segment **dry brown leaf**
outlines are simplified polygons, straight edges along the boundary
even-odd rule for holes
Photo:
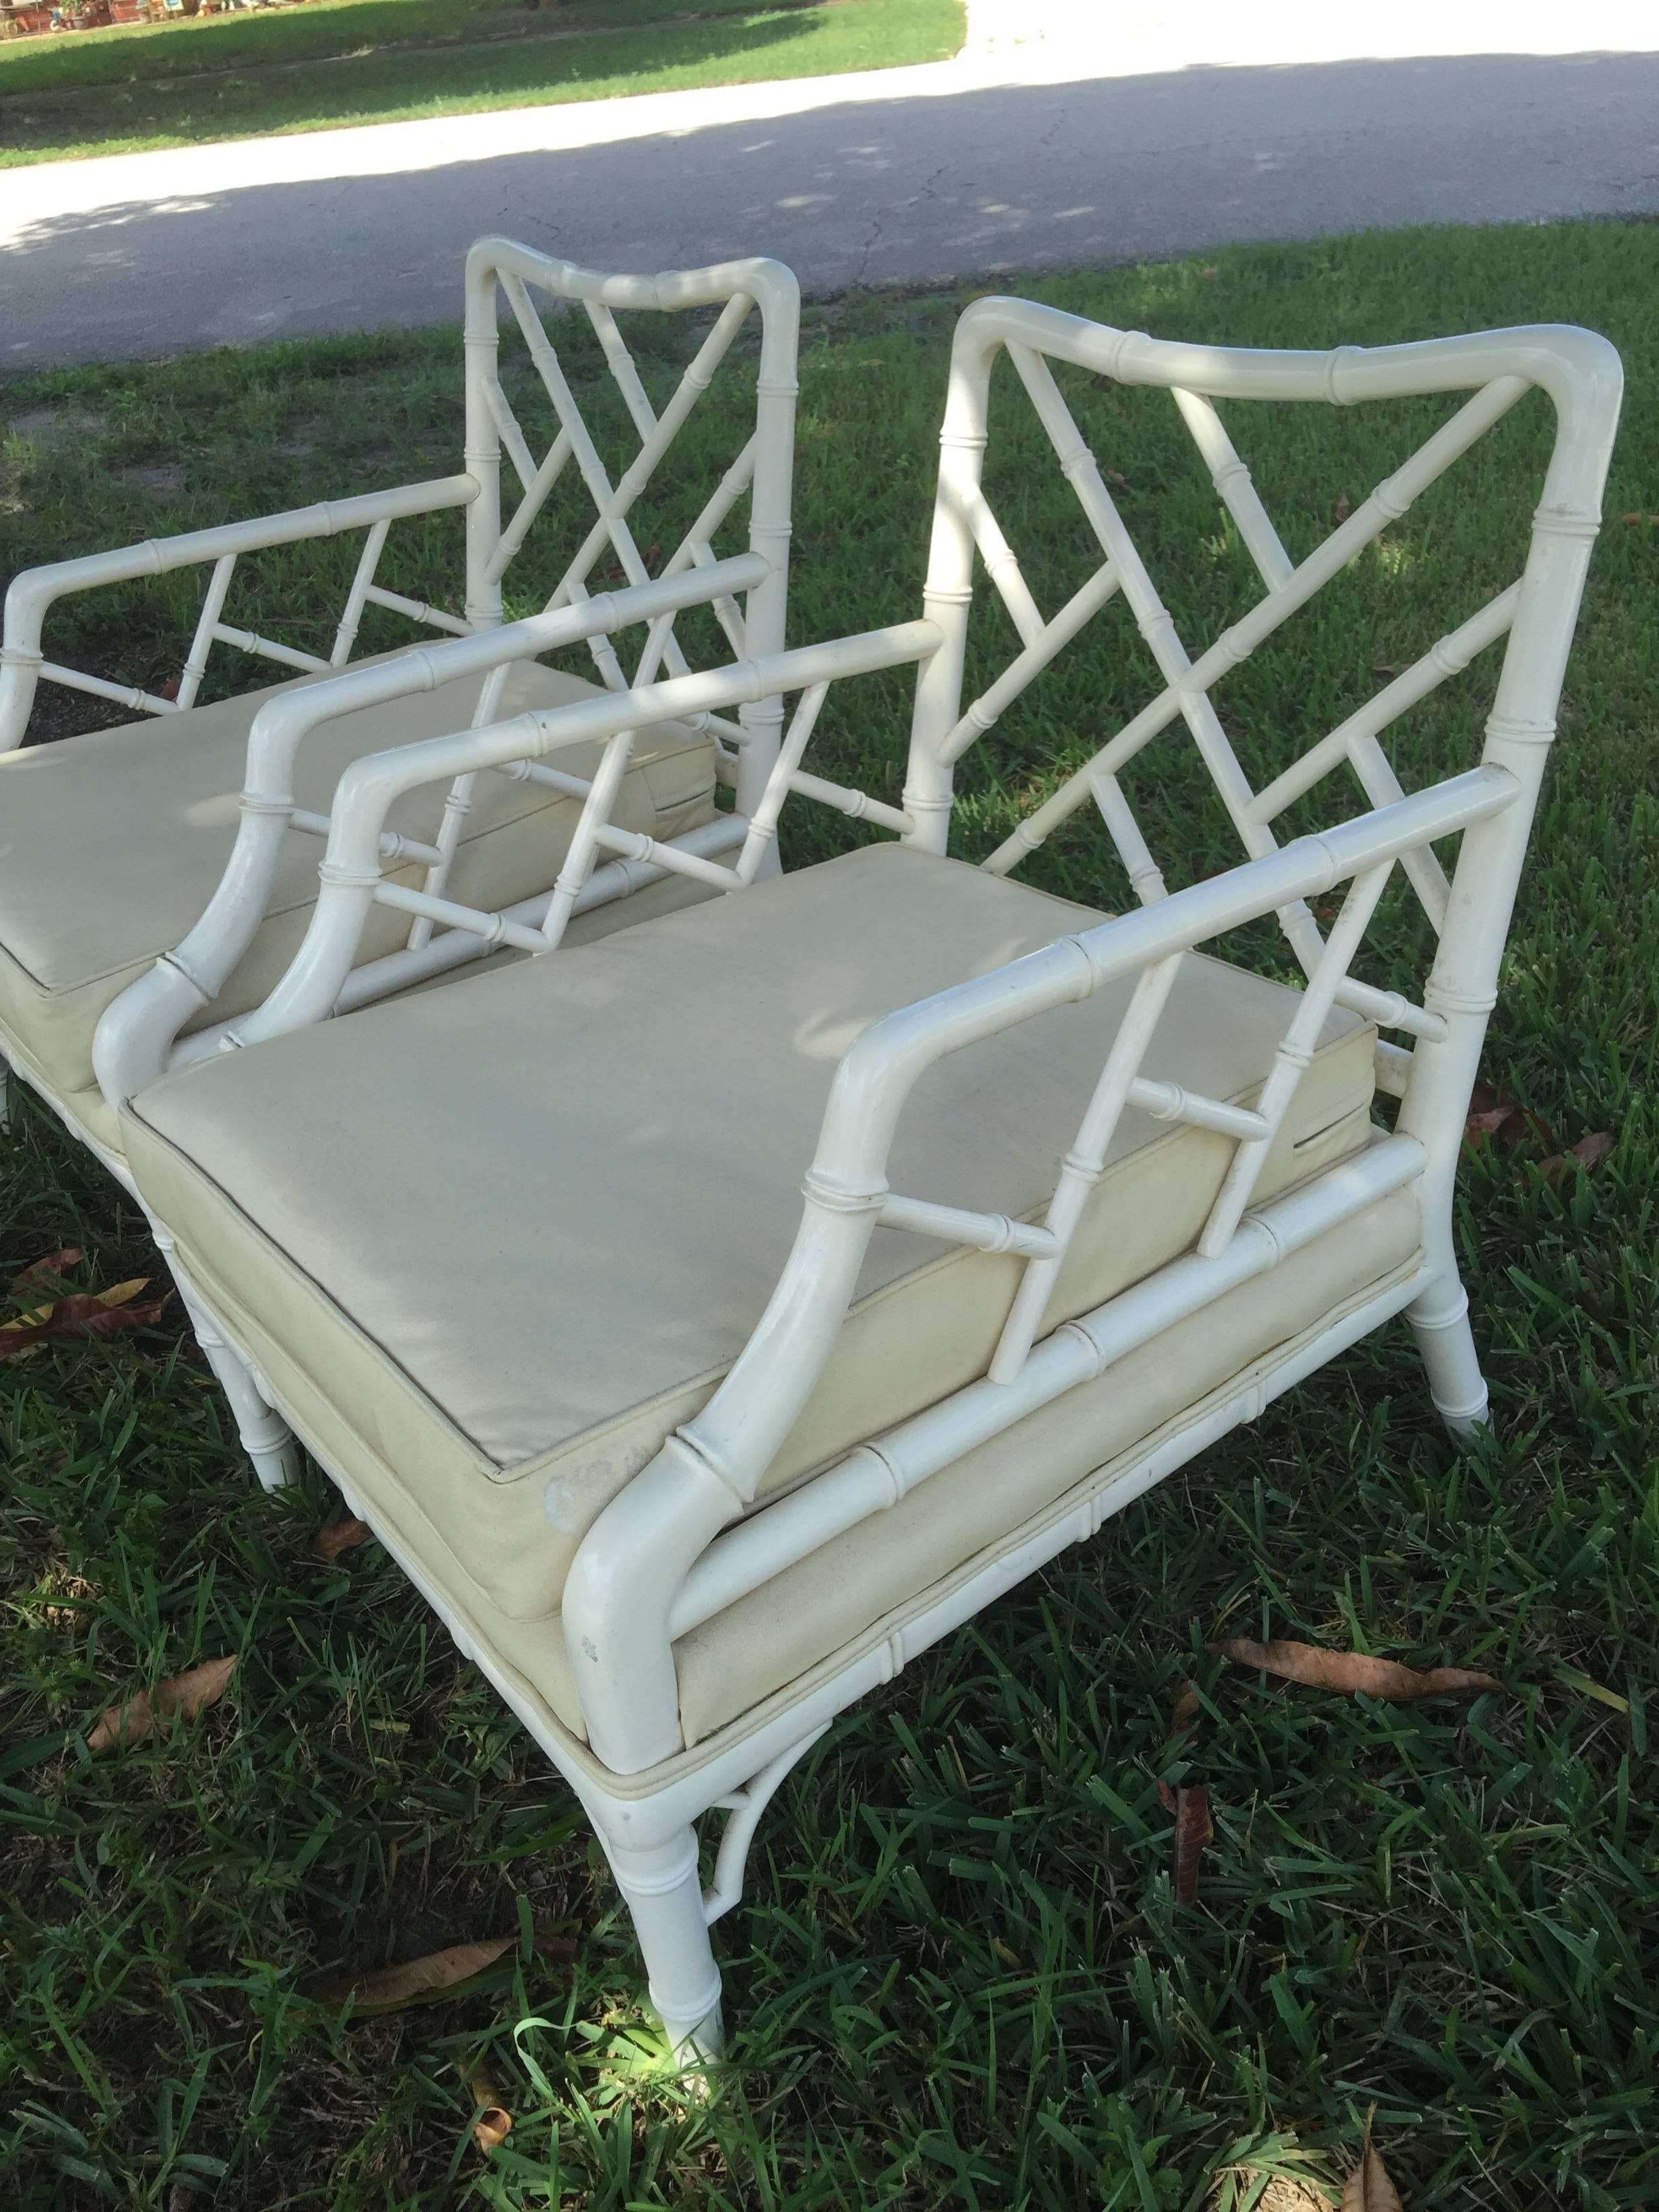
[[[1455,1667],[1419,1670],[1403,1664],[1352,1651],[1339,1651],[1295,1641],[1256,1642],[1248,1638],[1231,1638],[1213,1644],[1208,1648],[1236,1663],[1309,1686],[1401,1702],[1447,1694],[1467,1694],[1503,1687],[1488,1674]]]
[[[368,1523],[360,1519],[347,1518],[323,1528],[313,1540],[312,1549],[316,1558],[325,1563],[332,1562],[343,1552],[356,1547],[370,1538],[374,1533]]]
[[[1644,522],[1659,526],[1659,516],[1645,515],[1638,512],[1623,514],[1622,520],[1626,526],[1639,526]]]
[[[1350,496],[1345,492],[1338,495],[1333,509],[1333,520],[1339,526],[1346,522],[1352,514],[1352,502]]]
[[[1206,280],[1215,279],[1218,274],[1218,269],[1212,265],[1203,269],[1199,272],[1200,278]]]
[[[1552,1147],[1557,1141],[1550,1125],[1535,1110],[1524,1106],[1507,1094],[1499,1093],[1483,1084],[1477,1084],[1472,1092],[1464,1131],[1465,1143],[1474,1146],[1483,1137],[1491,1136],[1511,1144],[1519,1142],[1528,1134]]]
[[[33,1291],[64,1278],[83,1258],[82,1249],[71,1246],[59,1249],[31,1263],[16,1276],[9,1286],[9,1294],[15,1300],[22,1298]]]
[[[1522,1110],[1517,1102],[1505,1094],[1499,1094],[1483,1084],[1474,1085],[1465,1123],[1465,1139],[1474,1139],[1485,1135],[1498,1136],[1516,1133],[1521,1124]]]
[[[1190,1905],[1197,1901],[1200,1858],[1212,1835],[1206,1785],[1181,1786],[1175,1793],[1175,1893],[1178,1901]]]
[[[1128,477],[1121,471],[1112,469],[1106,469],[1103,472],[1106,482],[1114,487],[1119,489],[1127,489],[1129,482]]]
[[[1189,1681],[1182,1685],[1174,1706],[1170,1732],[1171,1737],[1182,1734],[1194,1724],[1200,1711],[1200,1700],[1196,1690]]]
[[[373,2016],[441,1998],[486,1970],[517,1944],[517,1933],[497,1938],[457,1945],[398,1965],[330,1977],[313,1986],[308,1993],[314,2000],[343,2006],[349,1998],[358,2016]]]
[[[1341,2201],[1341,2212],[1405,2212],[1401,2198],[1371,2139],[1372,2113],[1367,2113],[1360,2162],[1346,2178]]]
[[[129,1748],[149,1736],[160,1723],[178,1715],[190,1719],[221,1698],[238,1662],[234,1654],[204,1663],[106,1711],[87,1737],[88,1749],[95,1753],[118,1746]]]
[[[1592,1170],[1607,1158],[1613,1151],[1616,1140],[1613,1132],[1601,1131],[1590,1133],[1567,1148],[1565,1152],[1547,1158],[1540,1164],[1540,1172],[1552,1184],[1558,1182],[1571,1164],[1585,1172]]]
[[[1395,678],[1400,672],[1398,664],[1389,662],[1377,662],[1373,668],[1373,673],[1389,679]]]
[[[501,2100],[500,2093],[482,2068],[474,2071],[468,2083],[478,2112],[472,2127],[473,2138],[478,2148],[488,2156],[502,2144],[514,2125],[513,2117]]]
[[[137,1294],[148,1286],[148,1279],[137,1279],[97,1293],[72,1293],[42,1304],[32,1311],[0,1324],[0,1358],[21,1357],[46,1340],[65,1337],[106,1339],[124,1331],[154,1326],[173,1295],[170,1290],[157,1300],[138,1304]]]

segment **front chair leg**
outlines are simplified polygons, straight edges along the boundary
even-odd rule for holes
[[[632,1850],[605,1840],[605,1849],[619,1887],[629,1905],[647,1970],[650,1998],[659,2015],[676,2058],[688,2066],[719,2058],[724,2045],[720,1972],[714,1960],[699,1870],[696,1832],[688,1825],[665,1844]]]
[[[1431,1400],[1451,1436],[1458,1442],[1469,1442],[1489,1422],[1489,1398],[1470,1327],[1468,1298],[1455,1273],[1435,1281],[1407,1310],[1427,1373]]]

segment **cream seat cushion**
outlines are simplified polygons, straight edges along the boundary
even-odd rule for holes
[[[281,686],[173,715],[0,755],[0,1052],[73,1106],[83,1120],[112,1134],[97,1107],[91,1059],[94,1030],[105,1006],[192,927],[216,888],[234,837],[251,720]],[[541,785],[481,776],[447,888],[456,900],[495,908],[549,888],[577,818],[578,801]],[[295,795],[302,808],[326,813],[342,769],[363,754],[468,726],[481,680],[471,678],[326,724],[301,742],[295,766]],[[674,722],[641,735],[617,818],[623,826],[667,839],[710,817],[715,786],[712,740]],[[301,937],[315,899],[321,840],[295,830],[286,838],[266,917],[252,945],[203,1023],[225,1018],[260,1002],[281,975]],[[499,709],[501,717],[594,696],[594,685],[536,662],[513,668]],[[405,794],[390,825],[431,842],[441,811],[441,790]],[[361,958],[378,957],[404,941],[410,918],[382,908],[373,916]],[[560,755],[573,774],[592,774],[598,753],[585,747]],[[419,884],[425,870],[418,863],[396,872],[398,880]]]
[[[152,1084],[122,1114],[122,1135],[141,1194],[178,1238],[179,1261],[233,1324],[300,1425],[368,1512],[397,1525],[460,1610],[554,1626],[569,1559],[598,1512],[708,1397],[744,1343],[776,1281],[800,1218],[799,1190],[838,1059],[872,1019],[1103,918],[1008,880],[887,844],[622,931],[599,942],[214,1060]],[[892,1157],[892,1187],[910,1195],[1030,1218],[1043,1208],[1129,994],[1119,988],[942,1060],[914,1091]],[[1018,1279],[1018,1262],[878,1230],[836,1352],[766,1482],[772,1492],[983,1371]],[[1228,1139],[1127,1115],[1056,1288],[1049,1322],[1094,1305],[1194,1243],[1233,1152]],[[1146,1064],[1149,1073],[1237,1101],[1255,1096],[1296,1000],[1285,988],[1205,957],[1188,957]],[[1329,1020],[1259,1187],[1266,1197],[1368,1142],[1373,1031],[1341,1012]]]

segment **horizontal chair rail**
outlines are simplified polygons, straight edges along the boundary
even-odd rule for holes
[[[1390,1137],[1285,1198],[1247,1216],[1224,1252],[1213,1259],[1188,1255],[1097,1308],[1059,1326],[1033,1349],[1012,1384],[980,1381],[866,1444],[776,1502],[762,1507],[703,1552],[683,1583],[670,1614],[670,1636],[676,1639],[860,1522],[896,1504],[919,1485],[1062,1395],[1102,1376],[1114,1363],[1240,1285],[1270,1272],[1288,1256],[1420,1176],[1427,1156],[1411,1138]]]

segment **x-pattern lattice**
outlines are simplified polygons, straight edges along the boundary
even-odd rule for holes
[[[1449,634],[1259,793],[1253,789],[1208,696],[1212,689],[1392,522],[1528,389],[1519,378],[1499,379],[1484,387],[1301,562],[1292,563],[1212,403],[1179,389],[1172,394],[1267,591],[1255,606],[1194,660],[1185,649],[1045,359],[1017,343],[1009,352],[1104,556],[1103,564],[1050,622],[1042,620],[983,492],[975,489],[967,518],[987,569],[1025,645],[1023,652],[959,720],[941,749],[946,761],[957,760],[1109,600],[1121,592],[1165,679],[1165,688],[1025,819],[982,865],[992,873],[1008,873],[1081,806],[1095,800],[1137,896],[1145,902],[1164,895],[1164,884],[1118,780],[1123,766],[1173,721],[1183,720],[1250,859],[1278,850],[1272,822],[1340,763],[1350,763],[1372,805],[1388,805],[1404,794],[1379,740],[1381,732],[1509,629],[1519,595],[1518,581]],[[1423,1034],[1427,1016],[1399,998],[1346,980],[1337,1000],[1384,1026]],[[1434,855],[1426,849],[1403,856],[1402,866],[1437,933],[1443,923],[1449,886]],[[1278,916],[1295,955],[1310,975],[1322,953],[1323,938],[1306,903],[1297,902]]]
[[[713,539],[744,495],[753,495],[762,431],[757,427],[653,580],[630,519],[757,303],[743,291],[729,298],[659,413],[609,307],[592,297],[581,302],[640,444],[614,482],[523,276],[503,267],[496,277],[558,427],[539,462],[492,362],[482,388],[492,422],[520,486],[520,499],[482,567],[484,586],[497,587],[564,472],[573,463],[593,507],[594,519],[545,604],[544,613],[586,605],[596,566],[614,560],[629,587],[715,567]],[[421,951],[438,927],[466,930],[490,945],[534,951],[553,949],[575,911],[667,872],[730,890],[756,872],[738,876],[690,844],[669,844],[617,827],[611,819],[632,754],[633,728],[609,739],[591,778],[526,758],[489,772],[539,783],[583,802],[577,826],[551,894],[512,912],[486,912],[459,905],[443,896],[476,791],[477,771],[459,775],[448,789],[434,842],[386,836],[381,857],[389,861],[425,860],[428,868],[421,890],[383,883],[376,898],[413,915],[408,949]],[[650,623],[633,673],[625,673],[611,635],[599,631],[588,642],[605,688],[618,692],[692,672],[669,612]],[[712,735],[719,772],[730,782],[750,732],[738,722],[712,712],[683,718]],[[751,642],[746,612],[729,592],[717,592],[708,601],[735,657],[743,659]],[[495,720],[508,669],[501,668],[484,682],[471,720],[476,728]],[[747,825],[722,821],[716,838],[702,840],[712,853],[740,841]],[[326,820],[297,817],[301,828],[327,830]]]
[[[1151,905],[1168,892],[1119,780],[1121,769],[1173,721],[1183,720],[1250,860],[1278,851],[1272,824],[1288,805],[1346,760],[1376,809],[1405,797],[1379,741],[1382,730],[1510,629],[1520,595],[1518,581],[1447,635],[1257,793],[1252,787],[1210,699],[1210,690],[1397,518],[1528,389],[1522,379],[1503,376],[1484,386],[1299,564],[1292,562],[1211,401],[1187,389],[1171,393],[1266,587],[1265,597],[1194,659],[1186,650],[1043,355],[1011,338],[1009,354],[1103,555],[1103,564],[1052,619],[1043,619],[978,480],[976,467],[946,488],[1023,643],[1019,654],[945,735],[938,754],[945,764],[957,760],[1109,601],[1121,593],[1164,680],[1164,689],[1038,807],[982,865],[992,873],[1007,873],[1092,798],[1139,899]],[[879,1216],[884,1224],[1024,1258],[1025,1269],[989,1372],[992,1381],[1012,1382],[1035,1341],[1067,1249],[1126,1106],[1231,1137],[1236,1149],[1197,1249],[1203,1257],[1218,1256],[1237,1228],[1328,1014],[1340,1004],[1379,1025],[1437,1042],[1448,1033],[1445,1018],[1347,973],[1395,864],[1398,860],[1438,934],[1446,921],[1450,887],[1427,842],[1417,842],[1354,878],[1327,939],[1303,899],[1279,908],[1277,918],[1308,979],[1253,1109],[1193,1095],[1140,1072],[1183,954],[1158,961],[1144,970],[1040,1227],[889,1196]],[[1384,1081],[1399,1089],[1410,1054],[1382,1047]]]

